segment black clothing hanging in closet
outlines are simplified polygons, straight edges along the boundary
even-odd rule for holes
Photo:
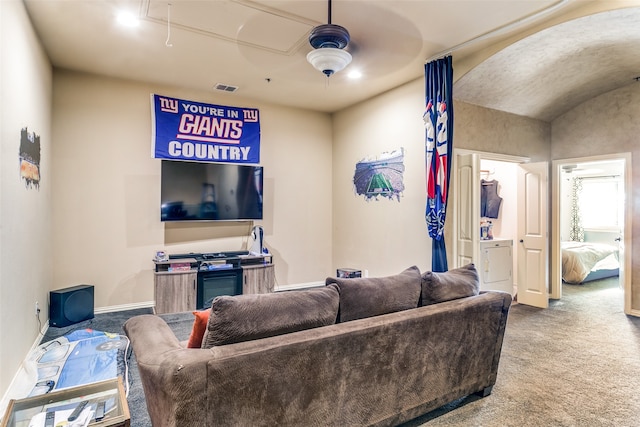
[[[497,180],[488,181],[483,179],[481,181],[481,212],[479,216],[489,218],[498,218],[500,206],[501,206],[502,198],[498,194],[498,186],[499,184]]]

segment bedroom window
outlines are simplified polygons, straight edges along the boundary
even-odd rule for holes
[[[612,178],[586,178],[582,180],[582,190],[580,193],[579,206],[582,217],[582,226],[585,228],[608,229],[620,229],[622,222],[622,217],[624,202],[624,196],[622,190],[623,186],[620,179]]]

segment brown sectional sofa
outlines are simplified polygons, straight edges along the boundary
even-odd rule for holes
[[[420,273],[415,266],[391,277],[368,279],[327,279],[327,286],[308,290],[218,298],[214,303],[202,346],[207,348],[185,348],[162,319],[152,315],[133,317],[124,326],[136,356],[150,416],[154,426],[380,426],[397,425],[461,397],[475,393],[487,396],[495,382],[511,296],[502,292],[478,292],[477,274],[473,264],[447,273]]]

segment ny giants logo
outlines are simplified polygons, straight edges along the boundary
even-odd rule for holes
[[[182,103],[182,112],[177,131],[176,138],[197,141],[231,144],[239,144],[242,136],[244,123],[256,123],[259,119],[258,110],[252,109],[246,109],[238,110],[212,106]],[[160,111],[173,114],[179,114],[180,106],[178,100],[158,97],[159,101]],[[243,118],[238,117],[241,110]]]

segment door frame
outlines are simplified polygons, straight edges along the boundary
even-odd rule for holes
[[[467,149],[458,148],[454,148],[451,170],[457,172],[457,159],[458,155],[466,155],[477,154],[480,160],[488,160],[519,164],[524,163],[528,163],[532,160],[528,157],[517,156],[497,153],[493,153]],[[457,245],[459,236],[457,228],[455,224],[452,228],[452,238],[451,242],[447,242],[452,249],[451,252],[453,263],[458,267],[457,263],[459,254]],[[452,208],[453,220],[452,225],[457,223],[460,208],[455,201]],[[450,185],[455,189],[457,188],[456,173],[452,173]],[[513,277],[514,285],[517,285],[517,276],[514,271]],[[475,255],[479,256],[479,248]],[[479,260],[474,261],[479,263]],[[479,239],[479,231],[478,236]],[[515,250],[514,255],[515,258]]]
[[[550,299],[560,299],[562,295],[561,262],[560,235],[560,187],[561,183],[560,179],[562,166],[580,163],[615,160],[623,160],[623,169],[625,192],[624,227],[623,240],[625,249],[622,270],[623,274],[621,278],[624,297],[624,314],[640,317],[640,310],[631,310],[631,268],[632,200],[632,189],[631,152],[586,157],[552,160],[552,196],[551,255],[551,286]]]

